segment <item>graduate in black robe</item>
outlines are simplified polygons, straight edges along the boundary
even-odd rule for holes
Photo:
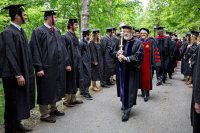
[[[4,53],[3,44],[3,40],[2,31],[0,34],[0,64],[3,64],[3,57]],[[0,65],[0,79],[2,74],[3,65]]]
[[[187,75],[186,77],[186,72],[188,65],[186,64],[188,64],[186,60],[185,61],[185,56],[184,56],[187,49],[187,47],[190,42],[190,40],[191,34],[186,34],[186,39],[183,43],[180,49],[180,53],[181,65],[181,72],[184,76],[183,81],[186,81]]]
[[[1,47],[1,60],[0,64],[1,68],[1,75],[3,83],[4,92],[5,98],[4,118],[5,126],[5,133],[23,133],[32,131],[32,129],[26,128],[21,124],[21,120],[26,119],[30,117],[30,111],[34,106],[35,101],[34,93],[35,87],[34,82],[34,78],[32,62],[31,53],[25,31],[20,26],[25,23],[27,19],[27,17],[24,9],[22,8],[23,4],[19,4],[17,5],[10,5],[4,8],[9,10],[9,15],[11,18],[11,24],[2,32],[0,45]]]
[[[200,70],[199,72],[200,62],[199,63],[200,58],[200,43],[196,41],[198,36],[198,41],[200,41],[200,37],[199,32],[194,32],[194,31],[190,33],[192,34],[191,37],[192,37],[191,42],[195,41],[193,40],[194,38],[196,39],[195,43],[197,44],[197,47],[194,49],[192,57],[190,61],[190,63],[193,69],[193,91],[191,107],[191,123],[193,127],[193,133],[199,133],[200,131],[200,125],[199,127],[200,123],[200,92],[199,85],[200,87],[199,78]]]
[[[88,28],[83,30],[82,31],[82,37],[83,37],[81,41],[79,43],[80,47],[80,51],[82,59],[81,62],[82,68],[80,72],[80,95],[84,97],[88,100],[93,100],[92,96],[90,95],[89,88],[91,84],[91,55],[90,48],[88,43],[90,39],[90,29]]]
[[[69,19],[68,24],[67,26],[68,30],[63,37],[63,42],[68,52],[69,57],[68,59],[67,70],[66,79],[67,83],[65,93],[65,99],[63,104],[68,107],[73,107],[74,105],[83,103],[82,100],[77,99],[76,94],[78,90],[80,81],[80,73],[82,68],[81,63],[81,55],[79,47],[79,41],[77,36],[76,35],[75,31],[76,31],[78,27],[78,23],[77,19]]]
[[[113,28],[107,28],[106,31],[106,35],[101,39],[101,43],[103,52],[103,80],[101,82],[101,87],[108,87],[109,89],[109,85],[114,85],[114,84],[110,82],[111,75],[112,77],[113,75],[115,70],[115,66],[113,62],[114,61],[110,54],[110,53],[112,49],[113,42],[112,41],[112,32]]]
[[[187,47],[187,49],[185,53],[185,59],[188,64],[188,66],[186,74],[188,79],[187,78],[186,85],[188,85],[191,89],[193,85],[192,83],[193,81],[192,82],[193,72],[193,68],[191,64],[191,59],[193,58],[193,54],[196,52],[197,44],[197,40],[195,40],[195,33],[194,35],[195,31],[193,34],[193,37],[191,37],[191,42]],[[193,32],[192,30],[191,32]]]
[[[119,89],[123,112],[122,121],[128,121],[130,112],[132,107],[135,105],[136,105],[137,93],[137,92],[140,85],[139,79],[140,81],[140,69],[143,59],[143,54],[144,52],[142,44],[138,39],[134,39],[133,35],[133,31],[131,26],[126,25],[122,26],[124,37],[123,46],[122,51],[119,45],[119,49],[113,52],[112,55],[116,55],[114,56],[117,57],[119,61],[119,75],[120,91]]]
[[[158,36],[156,36],[155,40],[156,40],[159,51],[160,52],[161,66],[156,68],[157,81],[157,86],[162,85],[162,81],[164,84],[167,78],[167,74],[169,71],[170,55],[170,47],[171,39],[167,36],[164,35],[164,27],[159,27],[157,28],[158,32]]]
[[[180,55],[178,46],[178,42],[176,41],[178,41],[177,36],[174,32],[171,36],[170,51],[170,59],[169,70],[168,75],[169,73],[169,78],[172,79],[172,75],[174,72],[174,70],[177,64],[176,65],[177,61],[178,59],[179,61]]]
[[[140,34],[140,30],[136,29],[135,30],[135,35],[137,39],[140,39],[141,35]]]
[[[91,70],[92,76],[91,74],[92,82],[92,90],[96,92],[99,92],[101,89],[96,85],[96,81],[100,81],[102,80],[103,72],[103,55],[102,48],[100,42],[100,34],[99,36],[100,30],[98,29],[93,29],[92,32],[92,39],[91,39],[89,44],[91,55]]]
[[[120,39],[118,35],[117,37],[117,30],[114,26],[112,34],[112,39],[111,37],[112,41],[112,49],[114,49],[116,45],[120,44]],[[110,80],[112,81],[109,81],[113,84],[115,84],[115,80],[116,80],[114,77],[115,74],[116,76],[116,61],[113,61],[114,67],[115,65],[114,70],[114,75],[110,77],[112,78]]]
[[[65,92],[66,84],[66,69],[67,63],[66,50],[64,45],[62,42],[62,37],[58,29],[56,28],[55,27],[57,19],[55,10],[45,10],[44,13],[44,25],[41,26],[33,30],[32,36],[30,42],[30,46],[32,51],[33,63],[35,68],[37,88],[37,102],[39,105],[41,116],[40,120],[43,121],[51,123],[55,123],[56,122],[55,117],[52,117],[53,115],[58,116],[63,116],[65,112],[58,111],[57,107],[56,106],[56,102],[60,101],[64,96]]]

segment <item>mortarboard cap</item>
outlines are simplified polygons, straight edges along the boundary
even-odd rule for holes
[[[133,27],[128,25],[124,25],[120,28],[124,29],[128,29],[133,30]]]
[[[149,34],[150,33],[149,29],[145,28],[141,28],[140,31],[141,32],[143,30],[147,32]]]
[[[191,34],[197,36],[195,37],[199,36],[199,32],[195,31],[191,31]]]
[[[140,30],[136,29],[135,28],[135,32],[140,32]]]
[[[81,30],[81,31],[83,35],[87,35],[90,34],[90,28],[88,28]]]
[[[119,32],[117,32],[117,36],[121,36],[121,33]]]
[[[94,29],[92,30],[93,34],[98,33],[100,33],[100,29]]]
[[[177,34],[175,32],[171,34],[174,36],[177,37]]]
[[[51,9],[47,9],[49,10],[44,10],[40,12],[44,12],[44,18],[48,17],[49,16],[56,15],[56,11],[57,11],[59,10]]]
[[[112,32],[113,28],[112,27],[108,27],[107,29],[106,27],[106,32]]]
[[[68,24],[73,23],[78,23],[78,20],[76,19],[69,19],[68,22]]]
[[[166,34],[169,34],[171,37],[173,34],[173,32],[170,32],[166,31]]]
[[[8,10],[9,10],[9,16],[12,18],[14,18],[16,15],[17,14],[21,16],[22,18],[22,12],[26,11],[21,7],[25,5],[26,4],[11,4],[13,5],[9,5],[3,8],[3,9]]]
[[[162,30],[166,27],[159,27],[155,28],[158,30]]]
[[[187,36],[190,37],[191,35],[192,34],[188,33],[186,34],[186,38]]]

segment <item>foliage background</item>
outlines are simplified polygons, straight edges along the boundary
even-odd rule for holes
[[[150,0],[147,8],[144,12],[141,2],[138,0],[91,0],[90,11],[90,28],[101,28],[101,35],[105,34],[105,27],[118,27],[122,23],[126,23],[131,25],[138,29],[142,27],[148,28],[153,32],[153,28],[154,24],[166,27],[166,30],[179,33],[181,35],[186,33],[192,30],[200,30],[200,10],[197,9],[200,8],[200,0]],[[43,24],[43,13],[40,11],[46,8],[44,5],[47,2],[51,4],[51,8],[55,8],[59,10],[58,15],[58,21],[57,28],[59,28],[63,35],[66,31],[66,24],[69,18],[77,18],[81,23],[81,8],[83,0],[0,0],[0,7],[1,9],[7,5],[14,3],[24,3],[28,4],[25,7],[29,20],[23,27],[25,30],[29,38],[30,38],[33,29]],[[8,12],[4,10],[0,10],[0,33],[9,23],[10,19],[8,16]],[[2,83],[0,83],[0,122],[2,122],[3,116],[3,105],[4,107]],[[80,36],[80,29],[78,33]]]

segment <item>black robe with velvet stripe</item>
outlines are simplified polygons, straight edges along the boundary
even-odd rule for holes
[[[165,72],[169,72],[170,55],[170,49],[171,39],[169,37],[165,36],[157,36],[155,39],[157,43],[157,46],[159,50],[161,62],[161,67]]]
[[[137,93],[138,89],[140,86],[140,70],[141,64],[143,60],[143,54],[144,52],[142,44],[139,40],[135,40],[133,39],[130,41],[126,41],[125,40],[123,50],[124,48],[124,55],[129,58],[130,62],[122,61],[124,62],[119,63],[119,72],[120,88],[117,88],[121,90],[119,90],[122,103],[123,107],[126,108],[130,108],[134,105],[136,105]]]

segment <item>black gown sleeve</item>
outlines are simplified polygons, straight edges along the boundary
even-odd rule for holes
[[[20,45],[20,41],[19,36],[17,36],[13,35],[12,31],[4,31],[3,34],[5,49],[6,53],[6,57],[8,60],[10,64],[11,68],[12,68],[15,75],[16,76],[22,75],[22,71],[20,67],[21,62],[19,61],[21,61],[20,57],[21,57],[20,51],[21,51]]]
[[[128,56],[128,57],[130,61],[131,62],[137,66],[140,66],[143,60],[144,55],[144,51],[142,43],[140,41],[136,42],[138,43],[137,46],[138,44],[138,48],[136,53],[130,56]]]
[[[38,32],[35,30],[34,30],[32,34],[32,36],[29,44],[31,49],[32,56],[33,62],[33,64],[35,68],[36,72],[38,72],[42,70],[43,70],[43,66],[41,57],[42,51],[41,53],[40,41],[39,36],[40,36]]]

